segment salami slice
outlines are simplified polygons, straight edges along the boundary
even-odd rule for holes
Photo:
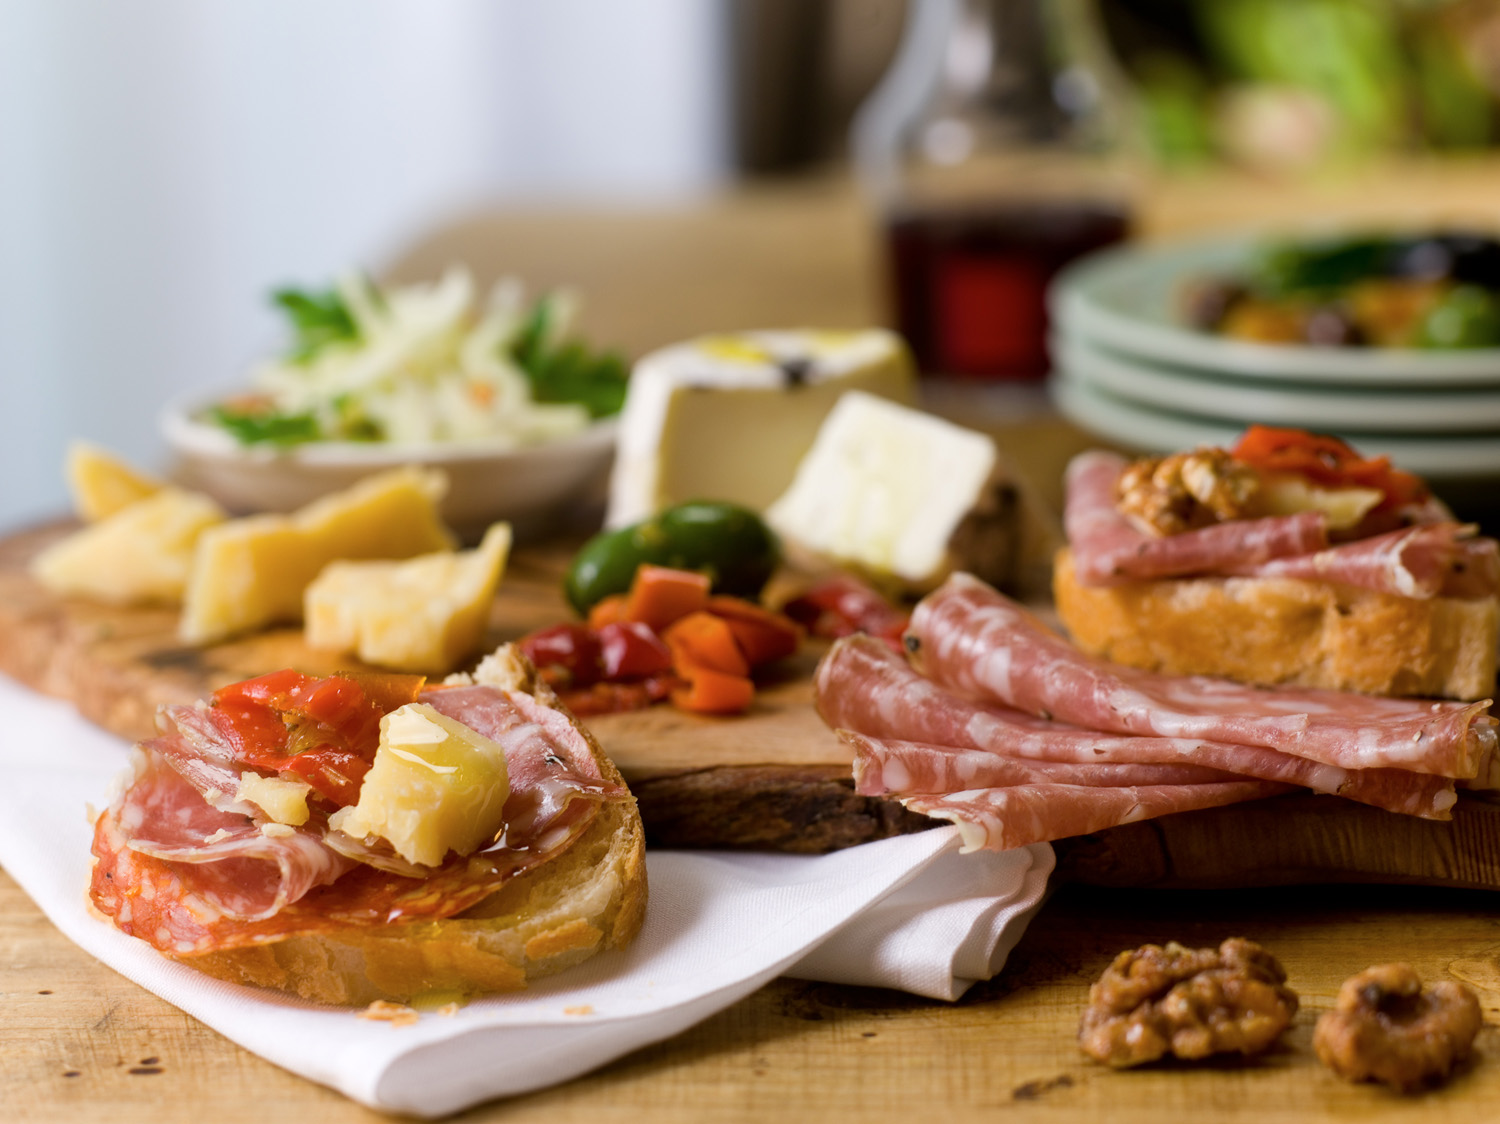
[[[1069,465],[1066,476],[1065,530],[1074,559],[1075,571],[1080,582],[1092,585],[1225,572],[1226,567],[1256,565],[1278,558],[1308,554],[1328,547],[1325,516],[1316,512],[1233,521],[1168,536],[1151,536],[1137,529],[1116,507],[1116,482],[1128,463],[1117,455],[1097,450],[1081,453]]]
[[[1229,575],[1336,582],[1414,599],[1430,599],[1443,591],[1458,563],[1468,558],[1462,543],[1476,528],[1455,523],[1416,526],[1339,545],[1308,554],[1249,565],[1226,566],[1218,572]]]
[[[862,636],[838,641],[818,666],[815,683],[816,704],[826,723],[876,737],[982,751],[1026,759],[1078,763],[1192,764],[1259,779],[1307,787],[1392,811],[1430,818],[1449,819],[1456,796],[1450,779],[1398,769],[1345,769],[1260,746],[1237,745],[1201,739],[1108,734],[1044,719],[1010,708],[973,702],[924,679],[883,643]]]
[[[938,746],[901,740],[876,738],[842,729],[837,735],[854,753],[855,791],[864,796],[940,794],[970,789],[1045,784],[1063,784],[1093,787],[1115,787],[1201,784],[1245,779],[1223,771],[1195,765],[1169,764],[1059,762],[1009,757],[987,751]]]
[[[1235,782],[1176,786],[1141,786],[1117,788],[1054,784],[968,790],[940,796],[913,796],[901,800],[908,809],[958,825],[965,853],[982,849],[1000,851],[1031,844],[1093,833],[1124,824],[1176,813],[1263,798],[1288,792],[1288,787],[1260,781]]]
[[[1265,747],[1347,769],[1398,768],[1462,779],[1475,777],[1496,746],[1496,722],[1485,713],[1490,702],[1454,703],[1379,698],[1307,689],[1265,689],[1201,677],[1174,677],[1112,665],[1082,654],[1040,624],[1033,616],[972,576],[959,574],[919,603],[906,639],[919,671],[940,685],[958,692],[1101,731],[1155,737],[1194,738]]]
[[[133,780],[124,793],[117,814],[121,832],[130,850],[174,863],[189,864],[179,872],[183,882],[219,912],[236,920],[259,920],[269,917],[317,886],[329,884],[353,867],[353,862],[326,847],[317,831],[280,827],[269,834],[248,817],[216,810],[156,752],[138,747],[133,758]]]

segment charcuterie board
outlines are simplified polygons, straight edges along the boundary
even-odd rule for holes
[[[855,795],[848,752],[812,709],[811,673],[820,652],[810,643],[763,685],[748,715],[710,719],[664,707],[591,719],[589,723],[636,792],[650,841],[661,846],[750,848],[810,852],[834,849],[936,825],[891,801]],[[1316,882],[1392,882],[1500,889],[1500,804],[1463,798],[1451,824],[1415,819],[1329,797],[1304,795],[1175,815],[1058,843],[1060,875],[1070,880],[1108,886],[1219,887]],[[124,608],[55,597],[26,573],[28,558],[69,528],[60,523],[0,539],[0,670],[29,686],[72,702],[87,718],[127,739],[151,734],[157,705],[198,699],[224,683],[287,666],[322,675],[350,665],[349,659],[308,649],[298,628],[281,628],[205,648],[184,647],[176,638],[176,613],[169,609]],[[490,646],[568,617],[559,587],[571,550],[564,545],[523,550],[513,560],[491,614]]]

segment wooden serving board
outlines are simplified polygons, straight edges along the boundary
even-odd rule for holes
[[[666,707],[591,719],[589,724],[633,788],[652,845],[821,852],[936,825],[884,799],[854,794],[848,753],[812,710],[811,673],[820,651],[811,643],[763,685],[749,714],[730,718],[703,718]],[[1071,881],[1119,887],[1218,887],[1319,882],[1390,882],[1500,889],[1500,805],[1462,799],[1451,824],[1418,820],[1324,796],[1302,795],[1166,817],[1058,843],[1059,875]],[[69,700],[89,719],[129,740],[151,735],[158,705],[197,700],[223,684],[286,666],[324,675],[351,665],[350,659],[307,649],[298,628],[277,629],[202,649],[182,646],[175,637],[175,610],[124,608],[53,596],[30,578],[25,565],[37,550],[71,528],[61,523],[0,539],[0,670],[39,690]],[[570,548],[522,550],[512,559],[491,617],[488,647],[570,617],[559,591]]]

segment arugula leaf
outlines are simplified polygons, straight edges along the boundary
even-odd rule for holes
[[[272,301],[287,313],[295,333],[295,340],[288,358],[292,363],[306,364],[324,348],[333,343],[358,341],[359,333],[351,314],[342,297],[336,290],[314,291],[285,288],[273,292]]]
[[[511,346],[511,356],[528,377],[534,400],[543,403],[578,403],[584,405],[593,419],[617,414],[623,406],[629,370],[622,356],[615,352],[593,352],[582,341],[572,340],[553,345],[549,340],[553,309],[552,298],[548,295],[538,301]]]
[[[218,404],[209,410],[209,416],[244,445],[265,444],[286,447],[320,439],[322,435],[316,418],[312,413],[288,414],[258,410],[239,410]]]

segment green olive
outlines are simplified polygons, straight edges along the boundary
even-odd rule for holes
[[[755,511],[728,502],[692,501],[667,509],[654,518],[624,529],[601,533],[586,543],[574,561],[565,581],[565,593],[571,605],[582,615],[602,598],[629,590],[639,564],[647,563],[701,572],[710,577],[714,591],[753,598],[758,595],[779,561],[779,543]]]
[[[1479,348],[1500,346],[1500,301],[1494,293],[1478,286],[1461,285],[1452,289],[1429,308],[1417,326],[1414,340],[1415,346],[1433,349]]]

